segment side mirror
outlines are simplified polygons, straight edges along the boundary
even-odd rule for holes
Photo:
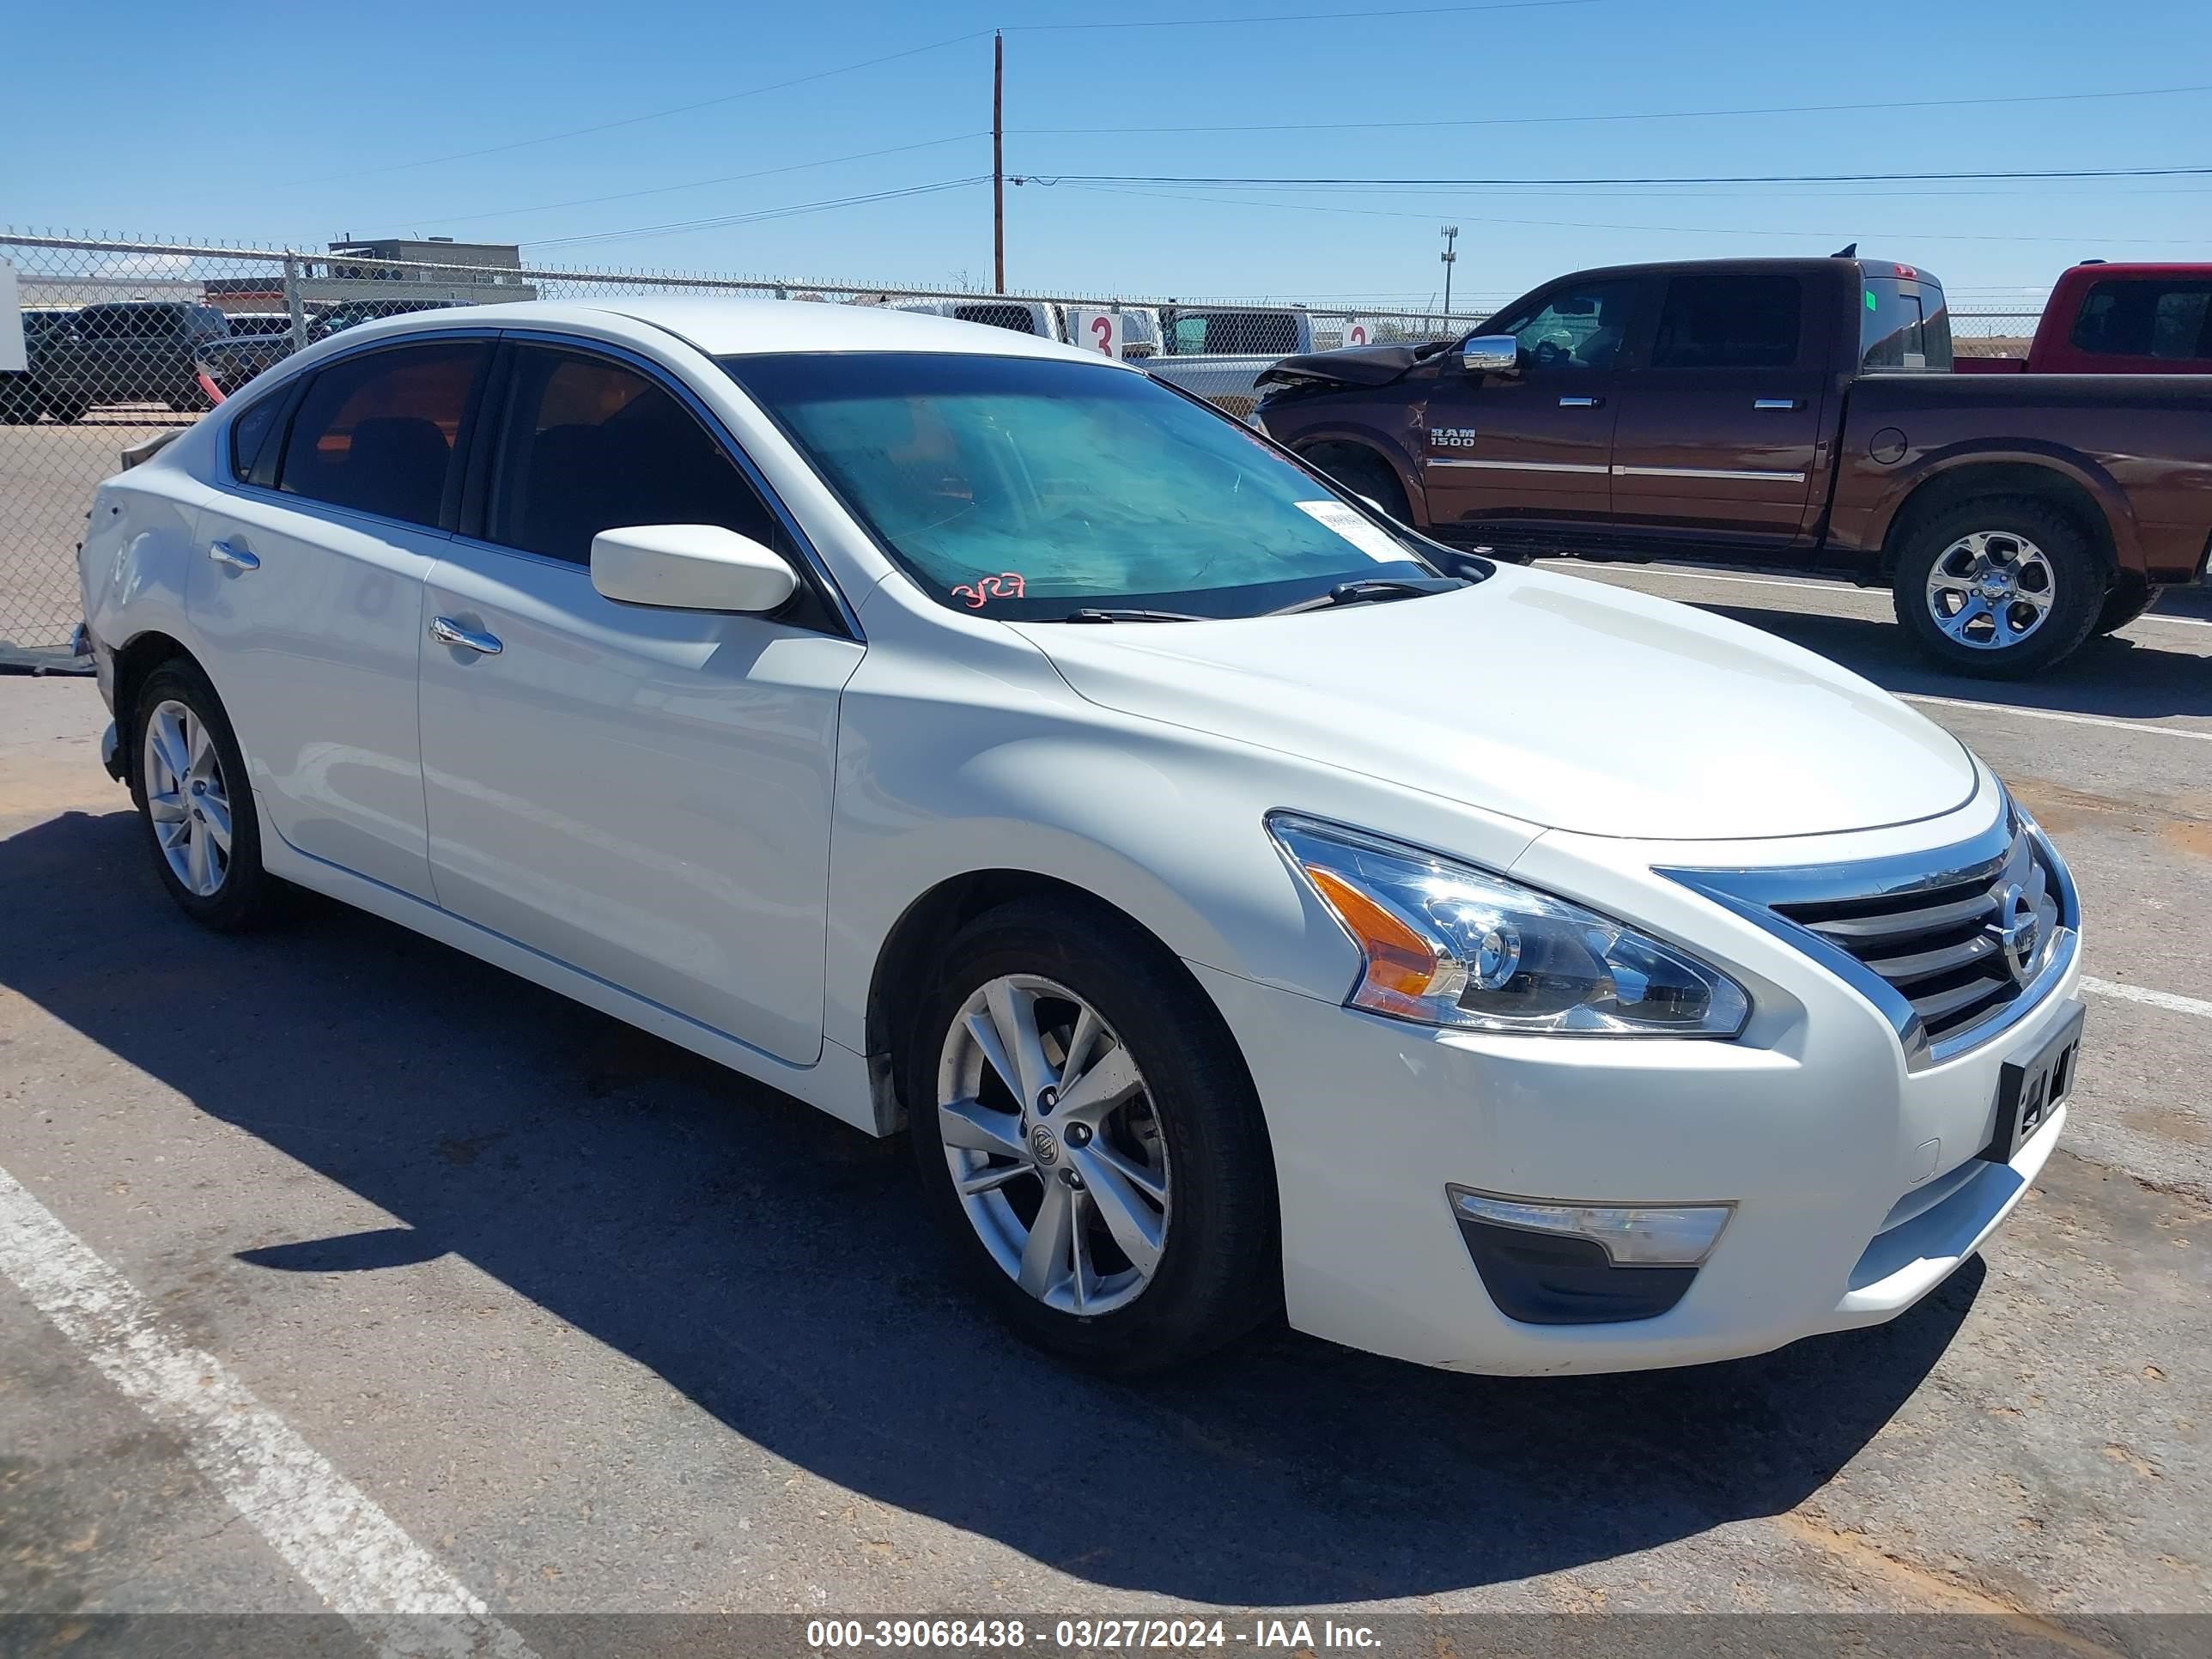
[[[762,543],[721,526],[702,525],[659,525],[610,529],[595,535],[589,553],[592,586],[605,598],[623,603],[687,610],[756,614],[775,611],[797,591],[798,580],[787,560]]]
[[[1476,335],[1463,342],[1461,356],[1464,368],[1470,374],[1503,374],[1513,372],[1518,365],[1518,341],[1512,335]]]

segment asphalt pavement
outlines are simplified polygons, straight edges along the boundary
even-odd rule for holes
[[[1129,1386],[1078,1376],[1013,1342],[946,1276],[902,1151],[438,945],[319,900],[250,937],[205,935],[167,902],[94,743],[106,716],[89,681],[0,679],[0,1611],[53,1615],[39,1640],[120,1613],[311,1613],[370,1590],[470,1620],[467,1652],[555,1651],[538,1620],[567,1613],[1133,1614],[1294,1607],[1431,1624],[1468,1613],[1978,1613],[2010,1644],[2062,1651],[2186,1651],[2205,1624],[2150,1638],[2112,1614],[2212,1613],[2211,1372],[2212,618],[2178,600],[2037,684],[2005,688],[1930,673],[1888,623],[1887,595],[1740,574],[1601,566],[1583,573],[1693,601],[1809,644],[1905,695],[1981,752],[2057,836],[2084,896],[2089,1032],[2065,1141],[1994,1247],[1899,1322],[1727,1365],[1616,1378],[1514,1381],[1446,1376],[1269,1332],[1186,1373]],[[334,1651],[417,1651],[362,1615]]]

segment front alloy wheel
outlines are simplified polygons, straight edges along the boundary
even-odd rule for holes
[[[1052,1308],[1077,1316],[1099,1316],[1125,1306],[1144,1292],[1161,1262],[1172,1212],[1170,1158],[1144,1078],[1129,1050],[1089,1004],[1052,980],[1019,974],[994,978],[970,995],[946,1037],[939,1062],[937,1109],[946,1164],[966,1217],[990,1256],[1026,1293]]]
[[[1124,1375],[1166,1368],[1232,1340],[1279,1310],[1281,1280],[1272,1152],[1250,1074],[1220,1014],[1181,960],[1129,919],[1082,895],[1061,890],[1009,900],[969,920],[921,975],[917,1003],[901,1017],[896,1060],[912,1146],[928,1203],[981,1292],[1018,1331],[1044,1349],[1099,1370]]]

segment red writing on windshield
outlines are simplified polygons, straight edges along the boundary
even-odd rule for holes
[[[1024,593],[1024,578],[1018,573],[1007,572],[980,578],[975,583],[956,586],[950,590],[954,597],[964,599],[970,609],[981,609],[993,598],[1023,598]]]

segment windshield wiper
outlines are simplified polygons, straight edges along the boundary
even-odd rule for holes
[[[1286,615],[1346,605],[1409,598],[1453,591],[1470,584],[1455,576],[1410,578],[1366,578],[1340,583],[1323,594],[1280,607],[1265,615]]]
[[[1190,613],[1157,610],[1103,608],[1081,608],[1068,613],[1058,620],[1065,623],[1172,623],[1216,620]]]

